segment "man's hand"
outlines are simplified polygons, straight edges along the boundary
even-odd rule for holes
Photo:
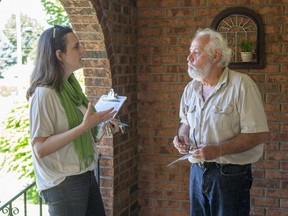
[[[221,150],[220,145],[215,144],[211,145],[206,145],[202,144],[198,146],[198,149],[195,149],[192,153],[192,157],[196,158],[202,161],[211,160],[215,159],[221,156]]]
[[[180,154],[188,154],[190,149],[193,145],[193,144],[189,139],[187,136],[179,136],[181,137],[175,136],[173,140],[174,147],[178,150]]]

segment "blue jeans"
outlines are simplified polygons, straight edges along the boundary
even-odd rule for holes
[[[250,164],[246,165],[222,165],[215,163],[205,163],[203,167],[196,164],[192,164],[190,172],[190,216],[249,216],[250,206],[250,190],[253,181]]]
[[[83,174],[67,177],[64,181],[58,185],[50,189],[45,190],[41,192],[41,196],[48,205],[48,208],[50,216],[105,216],[105,212],[99,188],[95,178],[94,171],[90,171]]]

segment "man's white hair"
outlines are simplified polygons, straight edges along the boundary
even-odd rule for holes
[[[231,48],[228,47],[227,41],[220,33],[213,30],[209,28],[204,28],[206,29],[201,29],[197,31],[194,38],[201,36],[209,35],[210,36],[210,40],[206,46],[205,48],[207,51],[210,57],[213,58],[214,55],[217,50],[221,51],[221,56],[219,62],[216,64],[219,66],[225,67],[229,65],[231,58],[232,52]]]

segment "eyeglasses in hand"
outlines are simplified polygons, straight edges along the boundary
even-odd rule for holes
[[[190,153],[192,151],[196,149],[198,149],[198,144],[196,140],[195,133],[195,127],[193,130],[193,139],[195,146],[195,147],[194,149],[191,145],[189,148],[189,153],[179,158],[175,160],[169,164],[168,163],[167,167],[172,165],[178,162],[179,161],[187,159],[194,154],[192,153]],[[181,125],[178,127],[177,134],[177,138],[179,142],[181,142],[179,134],[179,129]]]

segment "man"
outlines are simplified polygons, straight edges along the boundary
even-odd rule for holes
[[[190,216],[248,216],[250,209],[250,190],[252,183],[251,164],[259,160],[263,153],[263,144],[268,138],[268,127],[261,97],[257,86],[248,75],[232,71],[227,67],[231,58],[231,51],[221,34],[210,29],[198,30],[191,44],[189,57],[187,57],[189,74],[193,80],[186,86],[181,99],[180,108],[180,125],[178,132],[173,141],[174,145],[181,154],[191,153],[189,160],[192,164],[190,174]]]

